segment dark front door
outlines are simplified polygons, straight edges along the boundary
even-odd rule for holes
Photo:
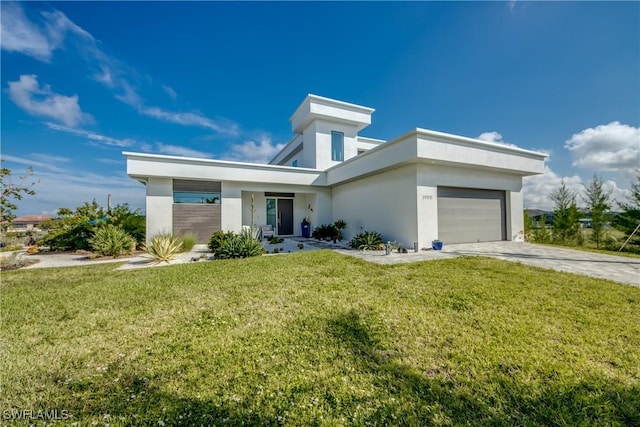
[[[277,231],[278,235],[293,235],[293,199],[277,199],[277,209],[278,227]]]

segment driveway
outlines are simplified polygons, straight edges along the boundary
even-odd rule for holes
[[[635,258],[611,255],[549,246],[502,241],[504,242],[491,242],[445,245],[443,252],[451,255],[468,256],[486,256],[554,270],[590,276],[607,279],[640,287],[640,258]]]

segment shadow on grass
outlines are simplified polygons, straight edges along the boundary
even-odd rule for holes
[[[130,369],[120,374],[118,385],[109,380],[109,384],[92,381],[86,383],[78,382],[71,384],[69,389],[76,398],[64,406],[76,421],[98,420],[112,426],[129,425],[171,426],[251,425],[272,426],[279,425],[278,418],[265,416],[248,409],[241,402],[221,401],[193,398],[186,398],[162,391],[157,387],[152,385],[150,379]]]
[[[507,373],[499,374],[488,384],[469,378],[456,379],[455,373],[448,375],[427,375],[397,361],[397,356],[381,347],[380,332],[368,326],[377,323],[353,310],[330,319],[326,328],[352,355],[363,370],[373,375],[378,386],[387,394],[396,396],[399,404],[380,407],[365,420],[365,424],[384,425],[404,424],[415,425],[467,424],[476,425],[546,425],[603,424],[640,425],[640,384],[626,385],[604,378],[590,378],[577,383],[568,383],[552,377],[541,384],[521,383]],[[482,391],[494,389],[491,395],[484,395]]]

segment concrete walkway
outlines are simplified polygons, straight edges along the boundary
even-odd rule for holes
[[[554,270],[578,274],[607,279],[640,287],[640,258],[625,257],[535,244],[501,241],[503,242],[491,242],[445,245],[442,251],[421,251],[417,253],[410,250],[407,254],[401,254],[394,252],[390,255],[385,255],[384,251],[368,251],[336,250],[341,253],[379,264],[391,264],[450,258],[461,256],[483,256],[496,258]]]
[[[525,243],[505,242],[492,242],[448,245],[443,248],[443,252],[453,255],[465,256],[486,256],[554,270],[607,279],[640,287],[640,258],[625,257],[549,246]]]

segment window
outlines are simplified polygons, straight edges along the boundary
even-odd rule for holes
[[[174,192],[174,203],[206,204],[220,204],[220,193],[208,193],[186,192]]]
[[[332,161],[344,161],[344,134],[341,132],[331,131],[331,157]]]
[[[294,160],[291,165],[293,167],[298,167],[298,160]]]

